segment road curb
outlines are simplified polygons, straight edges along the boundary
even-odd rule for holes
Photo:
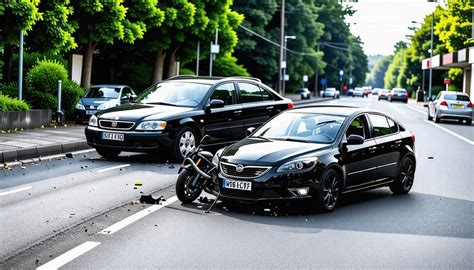
[[[1,152],[0,153],[0,162],[3,163],[16,161],[20,160],[36,158],[57,154],[65,153],[82,150],[89,149],[90,147],[85,139],[80,141],[70,142],[61,144],[40,146],[28,148],[23,148]]]

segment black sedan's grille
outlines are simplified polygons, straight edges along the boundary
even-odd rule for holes
[[[124,121],[106,120],[99,120],[99,124],[101,128],[107,129],[120,130],[129,130],[133,127],[135,123],[133,122]]]
[[[240,164],[236,164],[221,162],[220,165],[221,171],[224,175],[228,177],[240,179],[241,178],[249,179],[261,177],[269,171],[271,167],[259,166],[245,166]]]

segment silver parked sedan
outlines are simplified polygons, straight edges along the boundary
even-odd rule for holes
[[[436,97],[436,98],[429,103],[428,110],[428,120],[434,119],[435,122],[438,123],[443,119],[457,119],[461,123],[465,120],[467,125],[471,125],[473,116],[472,117],[473,111],[472,104],[468,95],[464,93],[456,92],[445,91],[441,91]]]

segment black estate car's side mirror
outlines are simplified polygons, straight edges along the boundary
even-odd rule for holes
[[[225,104],[223,100],[217,99],[212,99],[210,103],[210,108],[220,108],[224,107]]]
[[[363,137],[358,135],[353,134],[351,135],[347,138],[347,145],[357,145],[362,144],[364,143],[364,139]]]
[[[248,129],[247,127],[246,134],[248,136],[249,136],[254,132],[256,128],[254,127],[249,127]]]

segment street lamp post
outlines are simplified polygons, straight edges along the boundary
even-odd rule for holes
[[[285,95],[285,82],[287,66],[287,40],[290,39],[296,39],[296,36],[286,36],[285,34],[284,39],[284,50],[282,68],[283,77],[282,86],[282,95]]]
[[[433,36],[434,18],[434,12],[432,13],[431,28],[431,37],[430,48],[430,52],[429,71],[429,84],[428,88],[429,94],[428,92],[428,97],[431,98],[432,92],[432,67],[433,41]]]

